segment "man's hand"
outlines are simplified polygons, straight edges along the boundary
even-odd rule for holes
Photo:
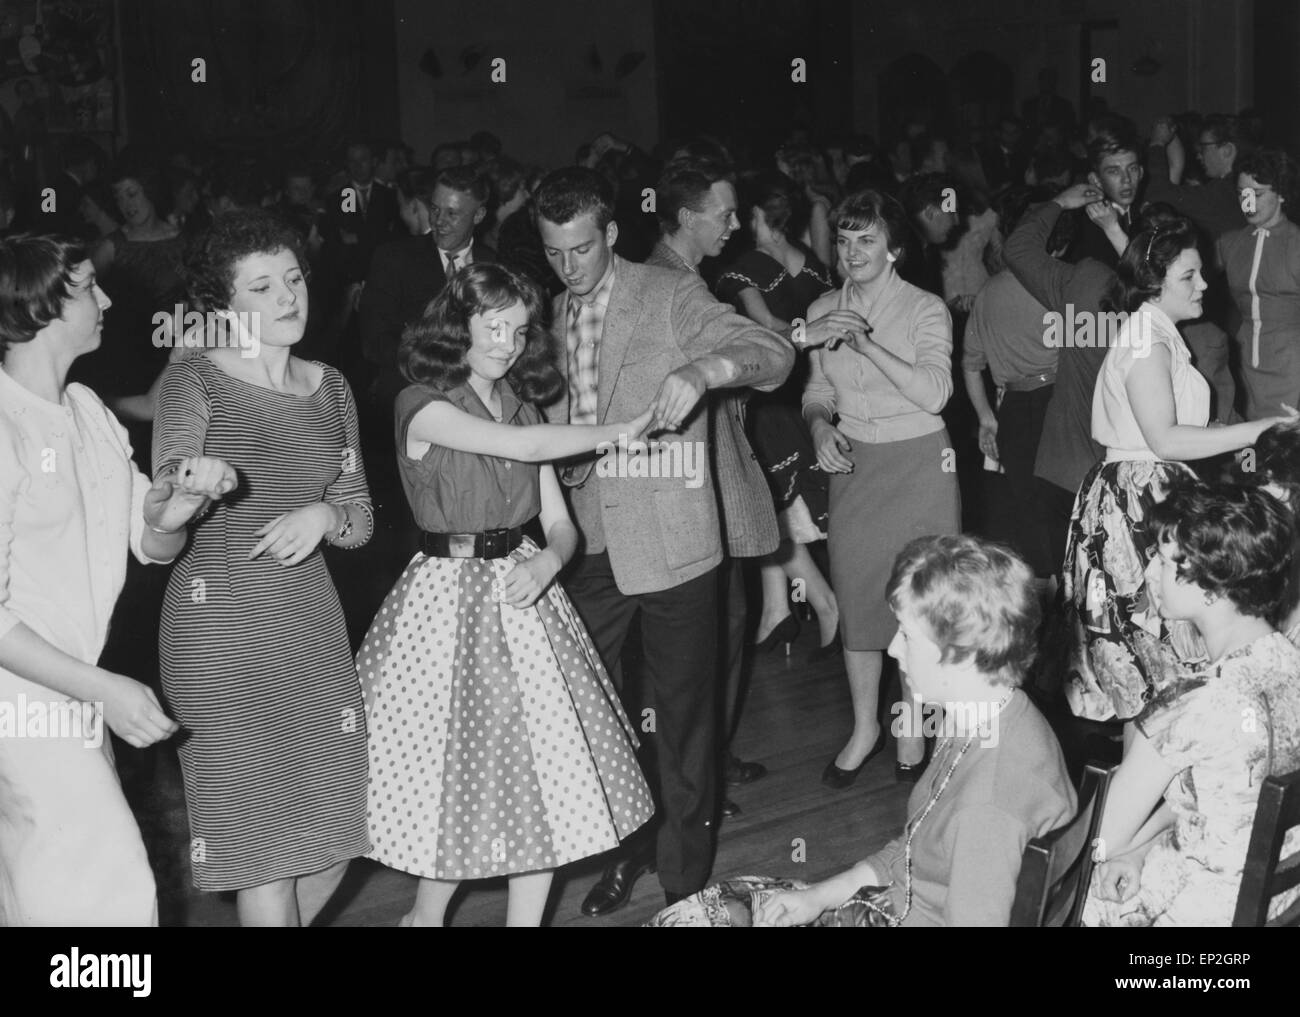
[[[702,371],[693,364],[687,364],[672,372],[665,378],[652,403],[653,417],[652,431],[665,430],[676,432],[707,391],[707,381]]]
[[[981,452],[992,460],[997,461],[999,457],[997,441],[998,423],[996,417],[990,417],[979,421],[978,444]]]
[[[1089,183],[1084,182],[1068,187],[1052,200],[1066,210],[1077,209],[1101,200],[1103,196],[1100,190]]]

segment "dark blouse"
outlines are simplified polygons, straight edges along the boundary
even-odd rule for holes
[[[427,385],[411,385],[398,395],[395,408],[398,468],[406,495],[417,526],[431,532],[478,532],[487,529],[520,527],[541,513],[539,466],[432,445],[419,460],[406,455],[406,434],[411,421],[425,406],[436,400],[446,401],[485,421],[494,419],[467,382],[446,391]],[[535,406],[520,401],[508,384],[501,387],[502,422],[526,427],[545,422]]]

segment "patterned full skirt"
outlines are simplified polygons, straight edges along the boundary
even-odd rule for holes
[[[499,601],[493,591],[515,566],[538,552],[528,540],[502,559],[414,557],[377,614],[357,658],[369,737],[368,819],[373,860],[422,877],[450,880],[475,879],[549,869],[611,849],[650,818],[655,807],[635,757],[636,738],[596,650],[563,589],[556,583],[530,608],[518,609]]]
[[[1204,657],[1203,641],[1190,622],[1162,620],[1149,596],[1144,572],[1155,551],[1154,537],[1145,526],[1151,509],[1166,497],[1171,480],[1195,475],[1182,463],[1146,460],[1101,462],[1087,476],[1074,503],[1063,571],[1065,600],[1077,614],[1082,649],[1065,689],[1074,715],[1094,720],[1132,720],[1159,689],[1176,675],[1179,664]]]

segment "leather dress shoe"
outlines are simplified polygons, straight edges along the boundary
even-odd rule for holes
[[[767,768],[761,763],[749,761],[743,761],[733,756],[729,756],[724,769],[724,778],[727,785],[736,786],[751,783],[760,779],[767,775]]]
[[[655,861],[644,858],[623,858],[609,866],[583,900],[581,910],[585,916],[598,917],[612,913],[624,907],[628,902],[638,879],[644,874],[655,871]]]
[[[913,764],[895,762],[894,775],[897,783],[917,783],[928,765],[932,751],[934,738],[926,737],[924,753],[921,761]]]
[[[732,800],[724,797],[721,807],[721,815],[725,818],[730,818],[741,814],[742,810],[738,804]]]
[[[833,789],[838,790],[844,789],[852,785],[862,770],[869,761],[884,749],[886,738],[886,730],[882,727],[875,744],[858,766],[851,770],[845,770],[837,767],[834,757],[824,770],[822,777],[822,783]]]

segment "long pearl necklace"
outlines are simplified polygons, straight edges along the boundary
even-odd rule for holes
[[[949,765],[944,775],[933,791],[927,803],[916,817],[908,821],[904,847],[905,869],[905,906],[901,915],[895,915],[871,901],[862,901],[869,909],[882,916],[890,927],[899,927],[910,913],[913,903],[912,856],[912,842],[916,832],[937,803],[948,785],[959,763],[981,732],[977,729],[966,740]],[[990,720],[998,716],[1015,693],[1014,687],[994,705],[990,713]],[[949,741],[944,746],[944,750],[953,743]]]

